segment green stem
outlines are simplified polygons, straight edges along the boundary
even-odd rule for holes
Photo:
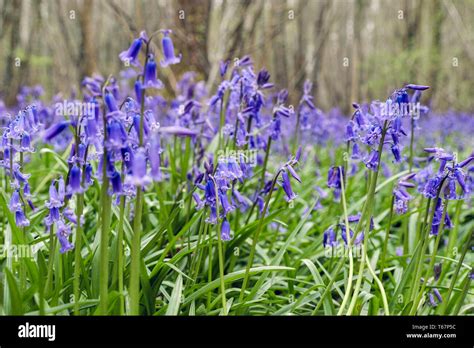
[[[383,246],[382,254],[380,264],[380,271],[379,278],[382,282],[385,265],[385,261],[388,243],[389,236],[392,222],[394,206],[394,197],[392,194],[389,216],[386,231],[386,233]]]
[[[350,295],[352,286],[353,270],[352,244],[350,233],[350,228],[347,213],[347,209],[345,193],[345,189],[344,178],[341,172],[340,173],[341,189],[341,193],[343,209],[346,235],[348,255],[349,257],[349,274],[348,278],[344,297],[338,312],[337,314],[341,315],[344,310]]]
[[[367,263],[367,267],[378,286],[381,294],[384,307],[385,315],[390,315],[389,310],[389,308],[387,298],[382,282],[377,277],[375,273],[370,264],[370,259]],[[366,252],[366,251],[364,245],[362,251],[365,256]]]
[[[135,214],[133,222],[133,232],[131,244],[130,273],[130,283],[129,287],[130,299],[130,315],[139,315],[139,301],[140,297],[139,282],[141,247],[141,241],[143,198],[143,191],[141,186],[137,186],[136,191],[136,195]],[[142,89],[141,94],[141,99],[139,137],[139,147],[143,147],[144,129],[144,122],[145,100],[146,89]],[[148,61],[149,42],[148,41],[146,48],[145,67]],[[144,75],[142,78],[144,83]]]
[[[82,260],[81,249],[82,251],[82,232],[81,217],[83,213],[84,196],[82,193],[77,196],[77,202],[76,213],[77,223],[75,240],[74,273],[73,283],[74,305],[74,314],[79,316],[80,285],[80,276]]]
[[[117,263],[118,281],[119,303],[119,312],[122,316],[125,312],[124,284],[123,269],[124,269],[123,254],[123,240],[124,232],[123,228],[125,216],[126,197],[123,194],[120,198],[120,206],[118,227],[117,238]]]
[[[48,268],[46,284],[44,292],[46,298],[47,297],[48,297],[50,293],[52,286],[53,269],[54,263],[54,257],[56,246],[56,240],[54,237],[54,225],[51,225],[50,228],[50,236],[49,234],[50,248],[49,253]]]

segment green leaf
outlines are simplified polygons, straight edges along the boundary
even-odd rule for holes
[[[168,307],[166,311],[166,315],[178,315],[179,311],[180,305],[182,298],[183,278],[181,274],[178,274],[177,281],[176,279],[175,285],[172,292],[170,301],[168,305]]]
[[[23,308],[23,304],[16,280],[11,272],[8,268],[5,268],[5,273],[8,285],[10,298],[11,302],[11,315],[21,315],[24,313]]]
[[[207,284],[187,297],[183,303],[186,304],[196,299],[210,291],[216,289],[220,284],[220,279],[215,279],[215,280]],[[251,275],[266,272],[285,271],[294,270],[294,268],[281,266],[262,266],[258,267],[254,267],[250,269],[249,274]],[[224,278],[224,282],[226,283],[235,281],[243,278],[245,274],[245,270],[244,269],[225,275]]]

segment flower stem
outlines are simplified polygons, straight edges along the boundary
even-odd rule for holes
[[[390,209],[388,220],[384,242],[381,259],[380,260],[380,271],[379,278],[382,282],[385,265],[385,261],[388,243],[392,222],[394,206],[394,197],[392,194]]]
[[[349,261],[349,273],[344,297],[337,314],[341,315],[344,310],[350,295],[352,287],[353,269],[352,243],[350,235],[350,229],[347,212],[347,207],[346,203],[345,190],[344,178],[341,171],[339,171],[340,175],[341,187],[341,195],[344,215],[345,227],[347,246]]]
[[[82,260],[81,252],[82,248],[82,232],[81,217],[83,213],[84,196],[82,193],[77,196],[77,203],[76,212],[77,224],[75,240],[74,260],[74,277],[73,283],[74,305],[74,314],[79,315],[80,286],[80,275]]]
[[[101,228],[100,251],[100,276],[99,291],[100,297],[99,308],[99,312],[102,316],[107,314],[108,300],[108,286],[109,238],[111,214],[111,200],[108,192],[109,186],[109,179],[107,176],[107,167],[106,163],[107,159],[107,149],[105,145],[104,147],[102,171],[101,204]],[[107,140],[107,129],[106,124],[107,122],[105,113],[105,109],[103,118],[104,122],[104,145]]]
[[[142,218],[143,200],[143,191],[141,186],[137,186],[136,191],[136,195],[135,214],[133,222],[133,232],[131,244],[130,275],[130,283],[129,287],[130,299],[130,315],[139,315],[139,297],[140,299],[139,283],[141,243]],[[145,100],[146,89],[142,89],[141,93],[140,110],[139,142],[139,147],[143,146],[144,130],[144,122]],[[146,57],[144,66],[146,66],[148,61],[149,41],[146,47]],[[144,84],[144,74],[142,77]]]
[[[385,315],[390,315],[389,310],[387,298],[383,285],[381,281],[376,275],[370,264],[370,259],[367,263],[367,267],[378,286],[382,297],[382,301],[384,306]],[[366,253],[365,246],[362,246],[363,250],[362,251],[365,256]]]
[[[123,315],[125,311],[124,286],[123,271],[123,235],[124,233],[123,228],[125,216],[126,197],[123,194],[120,198],[120,206],[118,227],[117,236],[117,263],[118,281],[119,303],[119,311],[120,315]]]

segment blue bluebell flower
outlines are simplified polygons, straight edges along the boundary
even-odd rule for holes
[[[136,38],[132,43],[128,50],[124,51],[119,54],[119,57],[123,62],[128,63],[132,65],[137,66],[139,65],[138,56],[139,55],[142,44],[142,39],[140,38]]]
[[[157,67],[156,63],[152,54],[149,54],[146,66],[145,65],[144,80],[142,87],[144,89],[153,88],[158,89],[162,89],[164,86],[162,82],[158,79],[157,78]]]
[[[169,35],[173,32],[170,30],[162,30],[163,36],[164,34],[162,41],[162,48],[164,56],[164,60],[160,60],[162,61],[160,63],[162,67],[167,67],[168,65],[172,65],[177,64],[181,61],[182,55],[182,53],[175,57],[173,41]]]

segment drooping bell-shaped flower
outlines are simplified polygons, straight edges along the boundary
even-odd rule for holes
[[[69,180],[68,184],[67,193],[70,194],[80,193],[82,192],[81,181],[81,171],[79,167],[75,164],[74,164],[71,169],[69,173]]]
[[[25,227],[30,225],[30,222],[26,217],[22,209],[15,211],[15,222],[18,227]]]
[[[60,134],[66,129],[69,127],[70,123],[69,121],[64,121],[56,123],[55,124],[46,130],[43,137],[46,142],[50,141]]]
[[[327,185],[329,187],[339,189],[341,188],[341,174],[344,175],[344,171],[342,166],[332,166],[329,170],[328,174]]]
[[[162,82],[158,79],[157,78],[157,66],[153,55],[149,54],[148,60],[146,65],[145,68],[144,76],[144,80],[142,88],[145,89],[151,88],[162,89],[164,86]]]
[[[327,247],[327,246],[331,247],[335,247],[338,245],[338,241],[336,240],[337,236],[335,231],[334,231],[333,227],[329,227],[323,234],[323,247]]]
[[[68,238],[71,233],[71,231],[70,227],[61,220],[59,220],[57,226],[58,224],[57,236],[61,246],[60,249],[60,253],[65,253],[73,249],[74,245],[70,242]]]
[[[167,67],[168,65],[172,65],[180,63],[182,57],[182,53],[175,57],[173,41],[169,35],[173,32],[170,30],[162,30],[163,36],[162,43],[162,47],[164,58],[160,63],[162,67]]]
[[[291,183],[288,175],[286,171],[283,171],[282,174],[282,186],[284,191],[286,195],[286,200],[289,202],[293,200],[297,197],[297,194],[293,192],[291,185]]]
[[[230,233],[231,231],[230,224],[226,218],[224,218],[222,222],[221,229],[221,238],[223,241],[227,241],[231,240]]]
[[[230,212],[234,210],[235,208],[234,206],[229,203],[228,198],[226,193],[219,189],[219,194],[218,194],[221,205],[222,210],[221,211],[222,215],[225,216]]]
[[[130,64],[135,66],[139,66],[138,56],[140,52],[140,49],[142,45],[142,39],[140,38],[136,38],[132,43],[128,50],[124,51],[119,54],[119,58],[126,64]]]
[[[112,193],[115,194],[121,194],[122,192],[122,182],[121,177],[119,172],[115,170],[111,176],[110,179],[111,184],[112,188]]]
[[[145,151],[143,148],[139,148],[136,152],[134,156],[131,168],[131,175],[127,177],[130,182],[136,186],[144,186],[148,185],[151,181],[150,177],[147,173],[147,159]]]
[[[150,167],[150,175],[154,181],[160,181],[163,179],[163,175],[161,171],[161,154],[163,150],[161,146],[159,134],[153,134],[150,141],[150,149],[149,153]]]
[[[377,150],[373,150],[369,155],[367,159],[365,160],[365,164],[367,168],[374,171],[377,169],[379,161],[379,154]]]
[[[116,100],[113,94],[111,93],[106,93],[104,98],[107,109],[109,114],[111,113],[115,113],[119,111]]]

